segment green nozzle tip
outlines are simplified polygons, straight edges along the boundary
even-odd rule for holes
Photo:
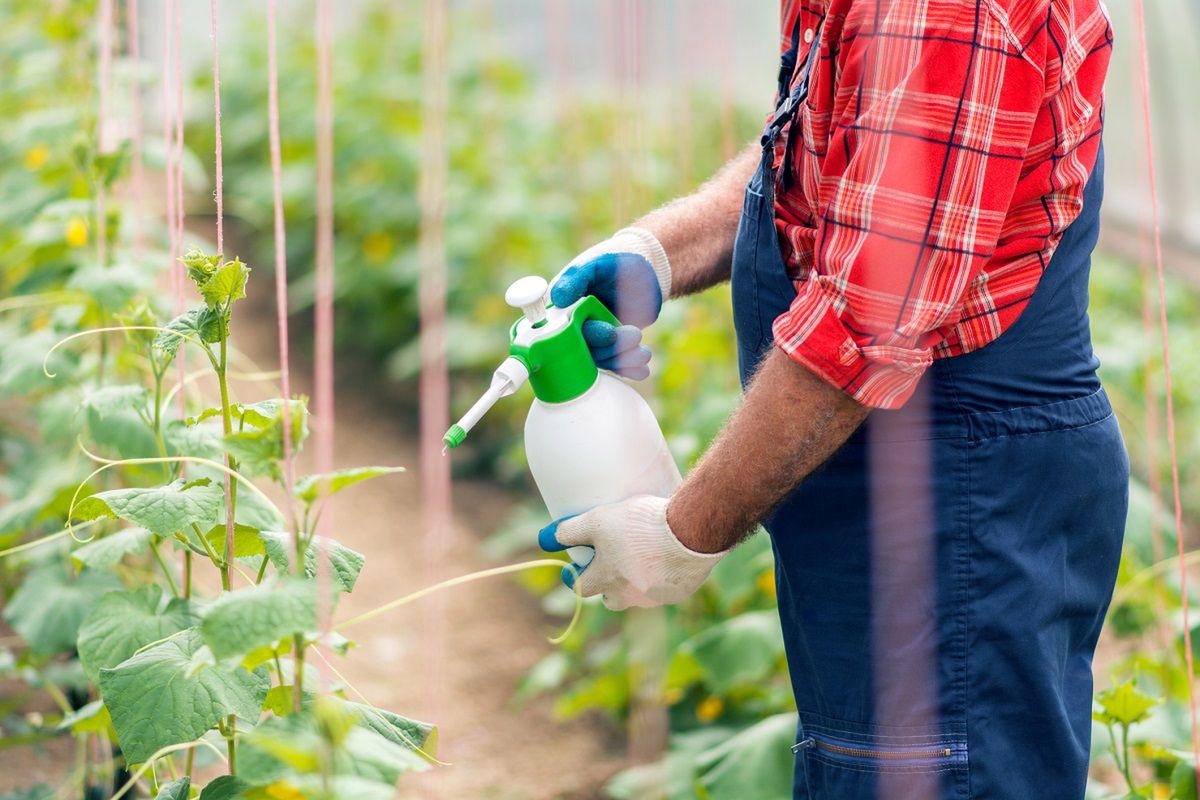
[[[446,446],[453,449],[459,445],[465,440],[467,433],[459,424],[453,424],[443,437],[443,441]]]

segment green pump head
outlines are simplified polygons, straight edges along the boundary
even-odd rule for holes
[[[508,304],[522,310],[523,316],[510,329],[509,357],[497,369],[488,390],[442,438],[448,448],[457,447],[465,438],[467,433],[496,401],[515,392],[526,380],[530,382],[536,397],[546,403],[567,402],[585,393],[596,382],[598,371],[582,333],[583,323],[594,318],[615,325],[619,324],[615,316],[594,296],[588,296],[563,309],[547,304],[548,283],[539,276],[530,276],[514,282],[505,294]]]

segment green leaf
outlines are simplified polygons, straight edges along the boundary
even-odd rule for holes
[[[188,800],[191,786],[191,777],[185,776],[170,783],[162,785],[154,800]]]
[[[121,588],[120,580],[106,571],[85,570],[72,581],[61,564],[51,563],[28,574],[4,609],[4,617],[29,644],[34,654],[46,656],[74,649],[81,624],[104,593]]]
[[[157,585],[148,585],[132,591],[112,592],[102,597],[80,627],[77,646],[81,662],[88,677],[93,683],[97,682],[102,669],[114,667],[134,655],[137,650],[197,624],[198,618],[188,600],[173,598],[164,607],[162,603],[162,589]]]
[[[211,277],[199,287],[202,296],[209,307],[216,308],[245,297],[245,289],[251,269],[238,259],[225,262]]]
[[[281,463],[284,457],[283,424],[280,401],[272,400],[242,408],[241,422],[251,427],[226,435],[224,441],[225,449],[238,461],[240,469],[250,475],[268,475],[277,481],[282,481]],[[298,452],[308,433],[306,402],[302,399],[291,400],[289,408],[289,417],[291,424],[291,448],[293,456]]]
[[[1158,700],[1138,690],[1133,680],[1128,680],[1110,689],[1096,693],[1096,701],[1100,706],[1100,711],[1094,713],[1094,717],[1102,723],[1111,724],[1131,725],[1145,720],[1149,715],[1149,711],[1158,704]]]
[[[316,587],[314,581],[287,576],[283,578],[269,578],[260,585],[225,593],[207,608],[200,630],[204,640],[216,658],[223,659],[239,656],[288,636],[313,630],[317,627]]]
[[[224,775],[216,778],[203,788],[198,800],[238,800],[246,790],[251,788],[250,784],[236,777],[228,775]]]
[[[259,535],[259,529],[249,526],[235,523],[233,554],[233,558],[246,558],[265,555],[265,547]],[[215,552],[223,555],[226,535],[226,524],[222,522],[208,530],[205,537]]]
[[[116,449],[123,458],[135,458],[156,455],[157,446],[153,432],[144,419],[152,416],[150,396],[143,386],[135,384],[98,387],[85,392],[80,402],[80,412],[87,425],[88,433],[93,441],[102,446]]]
[[[274,398],[250,404],[235,404],[232,410],[235,418],[243,423],[260,429],[267,428],[282,417],[283,403],[281,398]],[[307,415],[307,404],[304,398],[293,398],[289,404],[289,416],[294,427],[295,438],[299,438],[301,431],[298,420],[304,419]]]
[[[252,673],[241,667],[216,667],[197,630],[192,629],[133,656],[115,668],[101,670],[99,685],[111,714],[120,745],[129,763],[142,763],[157,750],[168,745],[193,741],[215,726],[224,717],[233,713],[246,720],[257,719],[270,682],[267,671],[261,668]]]
[[[203,530],[209,528],[219,520],[222,511],[223,487],[207,478],[187,482],[177,480],[165,485],[156,487],[109,490],[88,496],[75,507],[75,517],[88,520],[104,517],[117,517],[143,527],[161,537],[168,537],[179,531],[185,531],[194,524]]]
[[[773,610],[760,610],[741,614],[714,625],[685,641],[677,650],[677,654],[673,661],[690,658],[694,660],[707,687],[717,694],[726,694],[732,687],[757,684],[776,673],[784,658],[783,640],[777,613]]]
[[[102,538],[97,538],[71,552],[71,556],[76,565],[97,568],[108,567],[120,562],[124,556],[146,550],[150,545],[153,535],[150,531],[140,527],[127,528]]]
[[[239,757],[239,776],[256,784],[267,784],[282,781],[297,785],[308,776],[319,777],[323,753],[328,751],[331,740],[339,744],[333,748],[331,775],[357,778],[391,787],[403,772],[428,769],[428,764],[411,750],[393,742],[376,731],[354,724],[355,715],[350,715],[351,727],[330,730],[329,708],[323,714],[319,703],[314,703],[301,713],[269,719],[243,736]],[[344,701],[326,697],[326,702],[344,707]]]
[[[0,396],[25,394],[47,386],[51,380],[43,373],[43,362],[48,351],[62,337],[51,330],[41,330],[24,336],[0,339]],[[79,358],[67,348],[61,348],[53,353],[45,367],[60,380],[67,378]]]
[[[111,718],[102,700],[97,700],[87,704],[65,716],[58,726],[59,730],[65,730],[75,734],[84,733],[102,733],[108,731],[111,726]]]
[[[80,404],[81,410],[90,415],[94,415],[97,421],[102,421],[113,414],[132,409],[145,409],[149,401],[149,394],[144,386],[137,384],[112,385],[89,389],[84,392]]]
[[[769,717],[751,726],[700,755],[696,762],[701,773],[698,783],[710,798],[730,797],[751,798],[788,797],[791,793],[794,758],[790,748],[794,741],[797,722],[796,713],[788,712]]]
[[[406,717],[372,706],[350,702],[349,706],[361,714],[362,724],[392,742],[412,750],[414,745],[430,755],[436,755],[439,737],[438,729],[435,725]]]
[[[295,485],[297,496],[306,503],[312,503],[320,497],[332,495],[356,483],[378,477],[405,471],[403,467],[385,467],[375,466],[344,469],[322,474],[314,474],[301,477]]]
[[[316,576],[317,568],[317,555],[319,551],[325,553],[328,565],[332,567],[332,576],[337,587],[344,592],[351,592],[365,562],[365,556],[329,538],[315,536],[305,552],[304,562],[304,574],[310,578]],[[279,572],[288,572],[291,568],[291,558],[295,549],[292,535],[287,532],[263,530],[259,534],[265,547],[268,557]]]
[[[1197,800],[1197,793],[1196,772],[1194,764],[1187,759],[1182,759],[1177,762],[1172,770],[1170,778],[1170,800]]]
[[[95,262],[76,269],[67,282],[67,287],[81,292],[103,309],[110,311],[117,311],[123,308],[140,292],[150,287],[149,272],[139,265],[128,263],[102,264]]]
[[[164,428],[164,439],[171,455],[185,455],[219,461],[224,457],[223,432],[220,421],[190,425],[181,420],[171,420]]]
[[[217,312],[207,306],[200,306],[189,310],[176,317],[163,327],[182,335],[159,332],[153,343],[154,348],[170,358],[175,356],[186,337],[194,342],[211,344],[219,341],[222,321]]]

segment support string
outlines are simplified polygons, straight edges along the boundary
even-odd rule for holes
[[[270,155],[272,178],[274,228],[274,257],[277,323],[280,370],[280,384],[284,402],[282,404],[284,477],[290,515],[290,530],[299,538],[295,523],[294,496],[295,471],[292,461],[293,447],[290,400],[292,395],[289,362],[288,313],[286,249],[281,172],[280,117],[279,111],[276,0],[268,0],[268,106]],[[297,559],[298,570],[304,561]]]
[[[133,219],[133,240],[135,257],[139,262],[144,254],[144,213],[144,171],[142,137],[142,113],[141,100],[139,10],[137,0],[125,0],[126,31],[126,50],[133,67],[133,76],[131,80],[130,132],[131,136],[131,186],[134,212]]]
[[[1143,0],[1134,0],[1141,57],[1141,70],[1142,112],[1145,131],[1145,139],[1159,312],[1159,321],[1163,359],[1163,376],[1166,399],[1166,427],[1171,474],[1180,581],[1185,660],[1188,677],[1189,702],[1194,768],[1200,783],[1200,724],[1198,720],[1194,661],[1192,649],[1188,583],[1185,555],[1182,508],[1175,423],[1169,337],[1156,175],[1154,163],[1152,119],[1150,97],[1148,51]]]
[[[214,114],[215,152],[215,181],[214,193],[216,209],[216,248],[218,253],[224,253],[223,226],[223,172],[222,139],[219,58],[218,15],[217,0],[211,0],[210,4]]]

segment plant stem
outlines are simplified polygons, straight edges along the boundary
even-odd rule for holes
[[[191,596],[192,574],[192,553],[189,549],[184,551],[184,579],[183,597],[189,600]],[[189,751],[189,759],[191,756],[191,751]]]
[[[236,775],[236,715],[231,714],[227,719],[223,730],[227,743],[229,775]]]
[[[192,527],[213,564],[221,570],[223,578],[223,587],[227,590],[231,587],[224,585],[228,576],[229,564],[220,557],[211,546],[206,537],[197,524],[193,523]]]
[[[43,675],[43,687],[48,694],[64,715],[69,715],[73,710],[69,701],[56,684],[47,679]]]
[[[151,550],[155,559],[159,565],[174,597],[179,597],[180,593],[168,567],[158,551],[156,543],[151,542]]]
[[[263,556],[261,564],[255,579],[255,584],[258,585],[263,581],[269,563],[269,559],[267,556]]]
[[[217,373],[219,387],[224,435],[229,436],[232,432],[232,420],[227,377],[228,351],[228,322],[232,300],[223,309],[219,331],[219,353]],[[230,565],[233,560],[237,482],[226,477],[225,483],[226,531],[223,560],[220,567],[223,589],[227,591],[231,589]],[[236,470],[236,461],[226,452],[224,456],[225,465],[228,469]]]
[[[294,663],[293,700],[293,708],[298,714],[302,709],[303,684],[305,645],[303,636],[297,633],[294,637],[295,658]]]
[[[1129,730],[1129,725],[1123,723],[1121,727],[1122,734],[1123,766],[1122,764],[1123,774],[1125,779],[1130,793],[1136,794],[1136,790],[1131,775],[1128,734]]]
[[[160,455],[164,458],[168,456],[168,452],[162,430],[162,388],[165,368],[161,369],[151,355],[153,373],[155,382],[153,429]],[[171,478],[176,467],[164,463],[163,468],[167,480]]]
[[[187,752],[185,763],[185,773],[187,777],[191,778],[193,773],[195,749],[191,748]]]

